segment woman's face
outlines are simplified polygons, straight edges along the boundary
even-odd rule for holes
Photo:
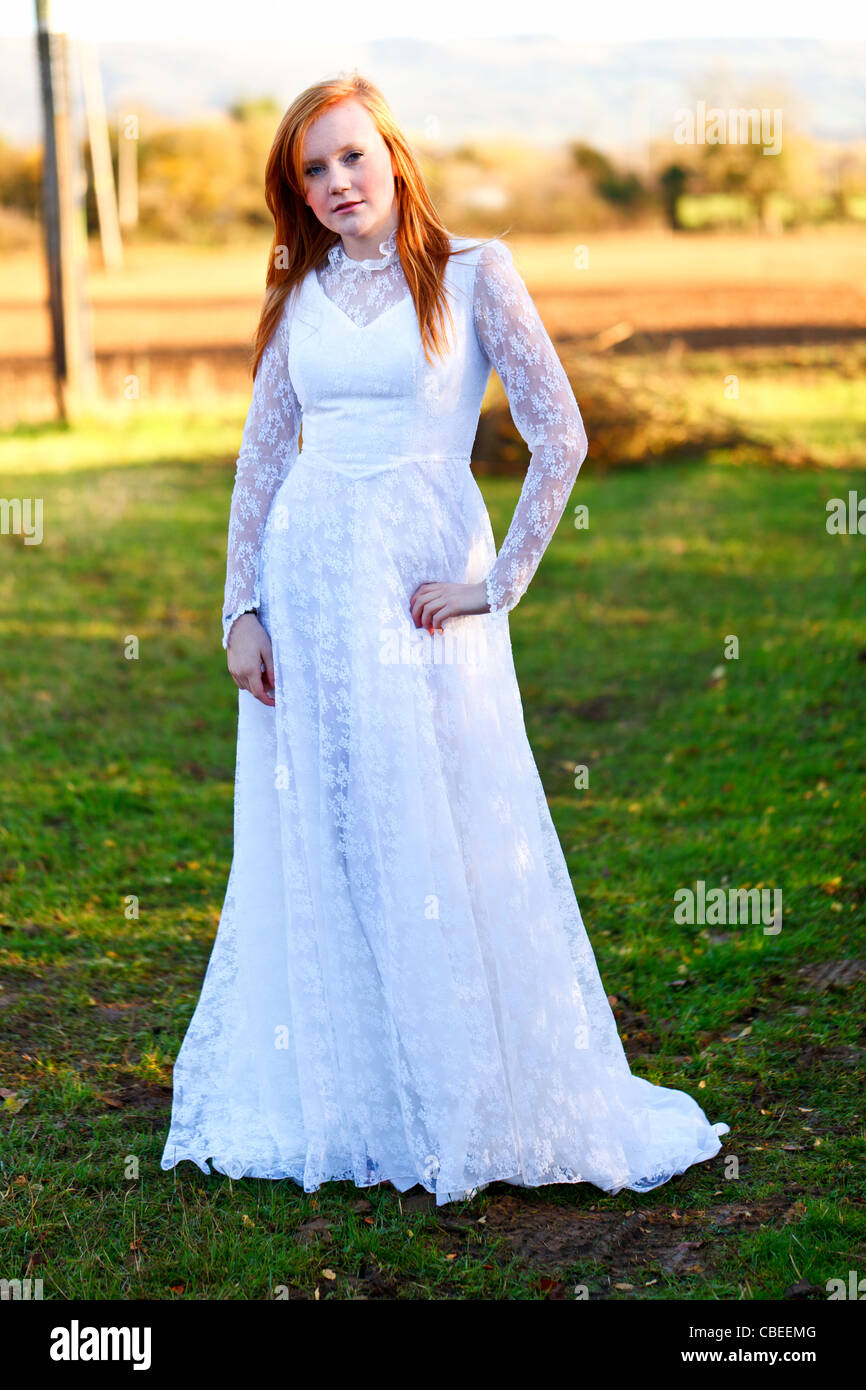
[[[322,114],[309,127],[304,140],[303,155],[304,197],[320,222],[343,238],[348,253],[358,260],[368,253],[377,254],[378,244],[397,226],[397,197],[394,181],[395,167],[389,150],[367,110],[358,100],[346,99]],[[351,205],[347,211],[339,211],[343,204]]]

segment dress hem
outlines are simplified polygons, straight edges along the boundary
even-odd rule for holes
[[[722,1147],[720,1136],[730,1131],[730,1126],[721,1121],[710,1126],[715,1139],[684,1162],[664,1175],[654,1174],[651,1179],[621,1182],[616,1185],[606,1186],[588,1177],[556,1175],[527,1183],[520,1173],[492,1173],[474,1187],[455,1190],[438,1191],[417,1174],[396,1176],[380,1173],[368,1182],[359,1182],[352,1171],[342,1171],[328,1175],[309,1185],[298,1172],[283,1168],[256,1171],[248,1166],[242,1173],[230,1173],[217,1158],[210,1155],[197,1155],[187,1151],[176,1151],[171,1159],[162,1158],[159,1165],[163,1171],[169,1171],[184,1161],[191,1161],[207,1176],[213,1176],[208,1161],[212,1164],[213,1170],[232,1179],[251,1178],[276,1181],[290,1180],[310,1194],[329,1182],[350,1182],[360,1190],[389,1183],[400,1193],[419,1185],[436,1198],[437,1206],[454,1201],[471,1199],[493,1182],[504,1182],[527,1188],[533,1188],[558,1184],[567,1185],[585,1183],[611,1196],[625,1190],[643,1193],[651,1191],[687,1171],[690,1167],[715,1157]]]

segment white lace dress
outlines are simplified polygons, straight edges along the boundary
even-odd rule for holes
[[[186,1159],[233,1177],[291,1178],[309,1192],[328,1180],[427,1187],[440,1205],[500,1180],[522,1185],[588,1182],[608,1191],[647,1191],[719,1151],[726,1123],[711,1124],[690,1095],[632,1076],[586,933],[525,730],[506,616],[523,594],[564,509],[587,446],[580,412],[561,364],[506,245],[458,239],[445,276],[457,331],[448,357],[425,361],[415,310],[392,234],[374,259],[353,262],[338,243],[290,298],[262,358],[242,439],[231,506],[223,642],[237,613],[255,605],[274,645],[275,708],[239,690],[233,859],[222,914],[198,1004],[174,1066],[173,1110],[161,1165],[165,1170]],[[531,458],[514,518],[499,554],[469,459],[490,368],[497,369]],[[408,601],[422,581],[485,582],[492,612],[448,621],[441,635],[414,628]]]

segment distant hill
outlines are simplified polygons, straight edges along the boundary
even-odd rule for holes
[[[586,45],[549,36],[479,39],[439,43],[397,38],[350,45],[333,42],[300,51],[288,35],[269,41],[113,42],[97,45],[108,104],[175,118],[189,118],[223,110],[234,100],[271,95],[284,106],[307,84],[356,65],[381,87],[408,133],[429,131],[433,117],[445,145],[477,135],[516,136],[550,146],[573,136],[614,151],[641,148],[651,136],[671,133],[675,108],[703,99],[709,104],[740,105],[756,90],[780,92],[786,123],[819,138],[843,141],[866,138],[866,43],[794,39],[730,40],[667,40]],[[40,137],[35,42],[19,38],[0,40],[0,135],[18,143]]]

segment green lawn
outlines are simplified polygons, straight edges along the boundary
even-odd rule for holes
[[[438,1212],[425,1197],[335,1183],[307,1195],[292,1183],[206,1177],[189,1163],[165,1174],[158,1167],[168,1123],[172,1062],[197,999],[223,899],[230,860],[237,698],[219,641],[225,538],[239,420],[230,414],[208,422],[167,417],[68,437],[40,429],[7,438],[0,449],[0,495],[43,497],[45,538],[38,547],[1,535],[0,862],[2,1176],[7,1220],[0,1237],[0,1276],[43,1278],[46,1298],[265,1299],[282,1286],[291,1297],[549,1299],[583,1284],[603,1298],[777,1298],[800,1280],[820,1286],[866,1264],[862,1112],[863,984],[855,962],[863,953],[866,639],[863,537],[826,534],[825,501],[866,487],[866,472],[708,467],[701,459],[593,478],[588,462],[540,571],[510,622],[527,726],[591,939],[636,1073],[697,1095],[710,1118],[731,1124],[721,1155],[650,1194],[609,1197],[587,1184],[522,1191],[501,1184]],[[696,884],[783,889],[783,929],[675,923],[674,893]],[[518,493],[518,479],[480,479],[501,542]],[[537,1225],[562,1232],[559,1254],[538,1254]],[[576,531],[570,516],[578,501],[589,504],[590,529]],[[129,894],[141,900],[137,922],[123,915]],[[589,768],[588,788],[574,788],[575,766]],[[724,657],[729,634],[739,639],[738,659]],[[124,657],[130,634],[139,640],[138,660]]]

